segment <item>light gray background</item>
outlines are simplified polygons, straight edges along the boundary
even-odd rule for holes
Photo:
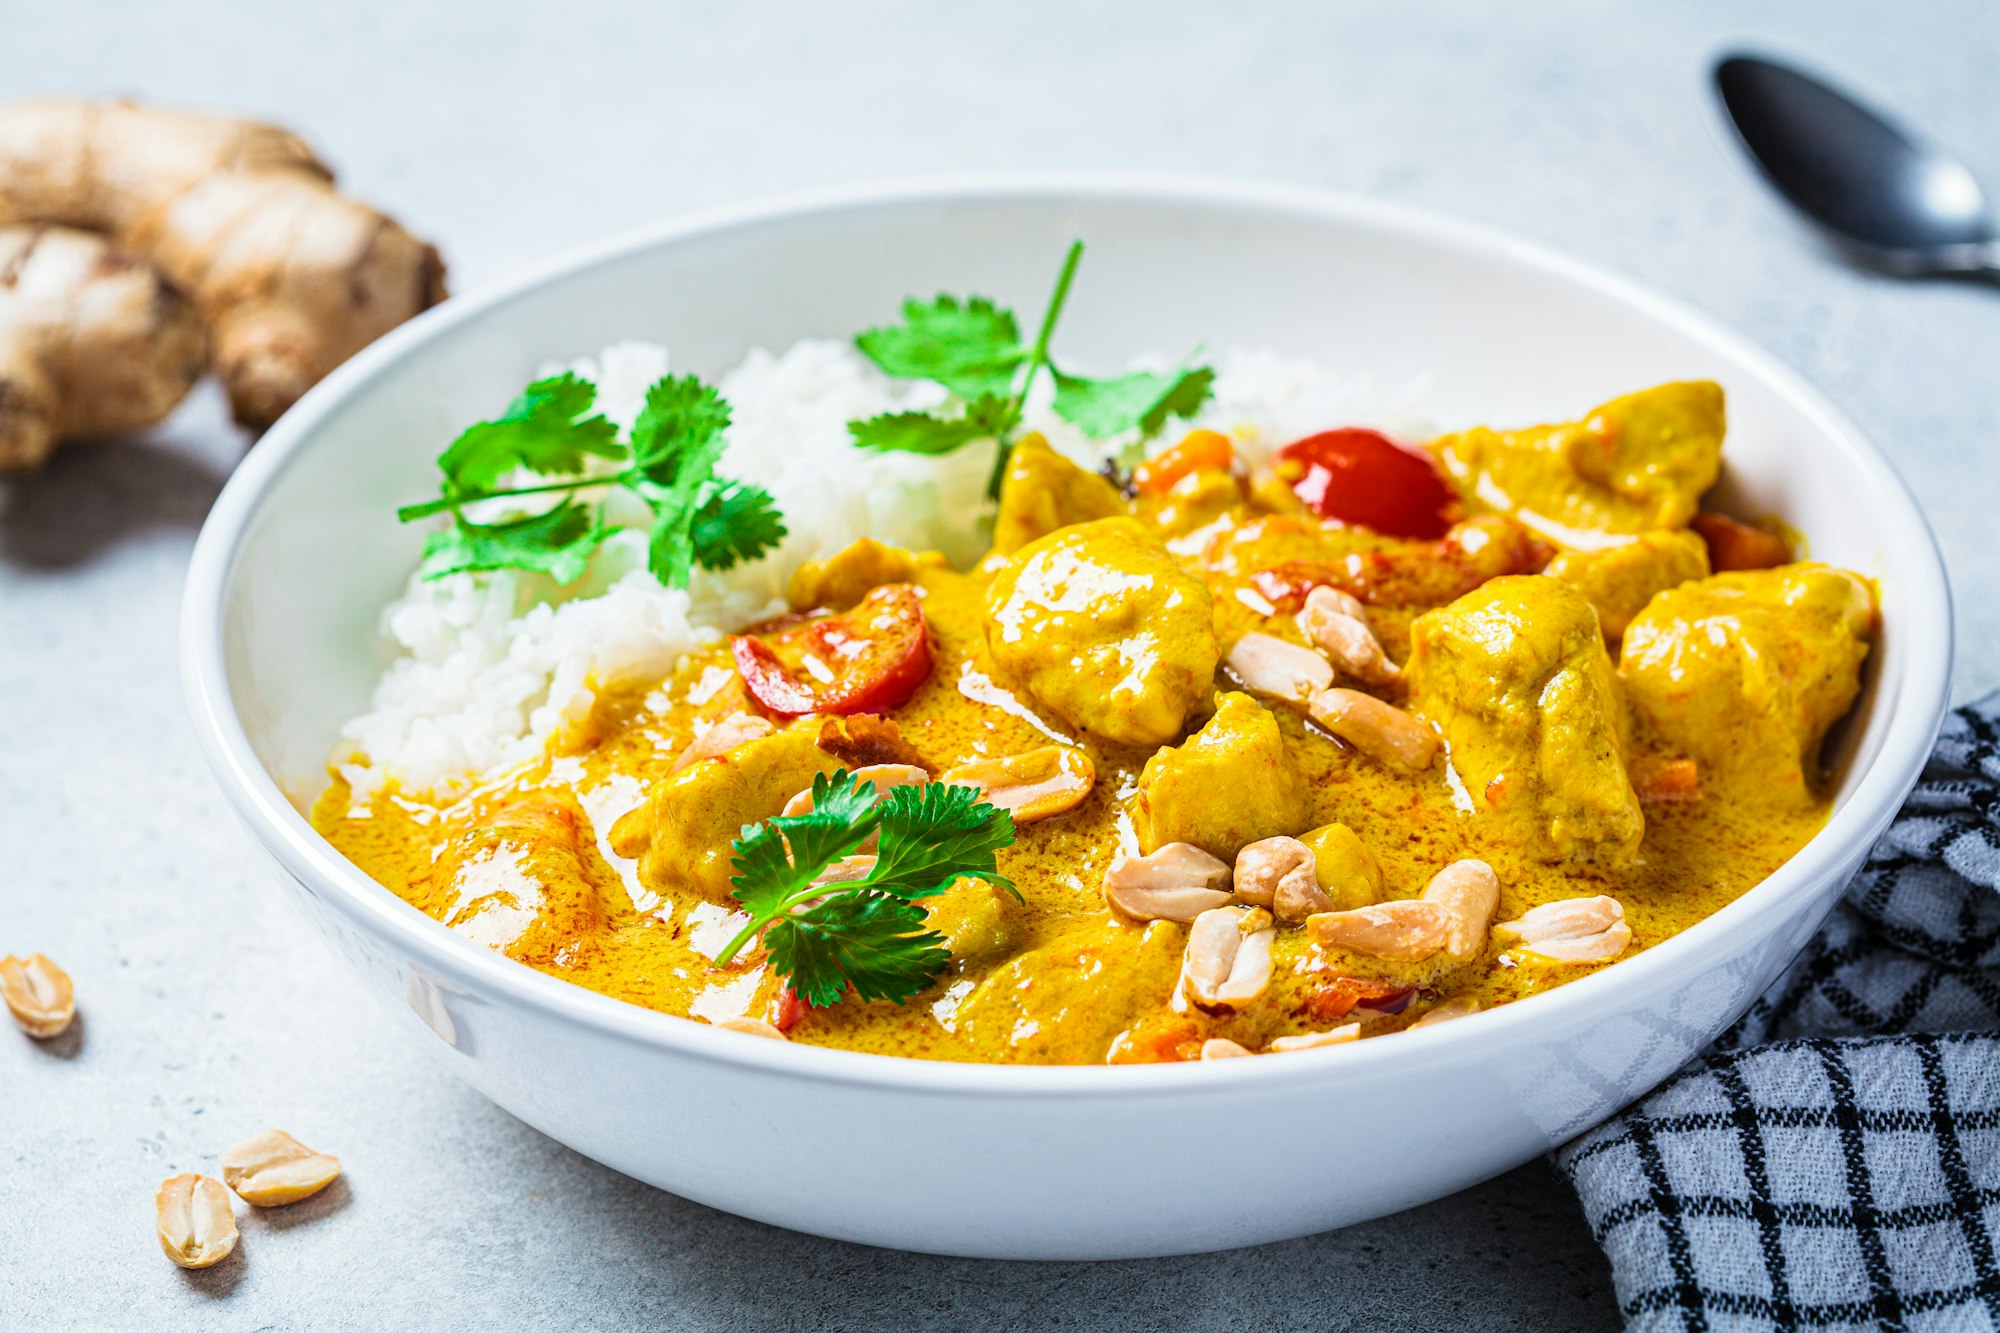
[[[1803,240],[1709,128],[1704,72],[1719,49],[1757,43],[1815,61],[1900,107],[2000,185],[2000,10],[1989,3],[1409,4],[910,4],[429,3],[377,0],[321,5],[0,1],[0,98],[45,91],[119,92],[265,114],[306,130],[352,187],[443,244],[463,293],[560,248],[704,205],[854,178],[988,167],[1120,167],[1214,172],[1361,191],[1489,222],[1639,276],[1739,327],[1818,383],[1888,449],[1937,524],[1959,597],[1959,698],[2000,685],[1994,391],[2000,291],[1974,284],[1898,285],[1843,270]],[[0,952],[46,950],[75,975],[85,1016],[79,1035],[39,1047],[0,1029],[0,1325],[10,1328],[884,1327],[1615,1327],[1608,1273],[1565,1186],[1539,1163],[1465,1194],[1370,1226],[1250,1251],[1155,1263],[1032,1266],[943,1261],[828,1243],[743,1222],[638,1186],[541,1137],[444,1077],[386,1022],[270,887],[194,752],[173,662],[178,585],[198,523],[244,444],[207,392],[152,437],[66,452],[41,476],[0,487]],[[154,1184],[270,1124],[342,1156],[350,1174],[327,1198],[245,1219],[239,1254],[207,1274],[183,1274],[159,1256],[149,1230]],[[1365,1151],[1379,1106],[1327,1123],[1319,1152]]]

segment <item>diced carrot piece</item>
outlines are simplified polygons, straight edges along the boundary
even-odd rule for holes
[[[1712,570],[1716,572],[1762,569],[1790,563],[1793,557],[1788,541],[1779,534],[1714,513],[1703,512],[1696,515],[1691,525],[1707,546]]]
[[[1134,473],[1134,486],[1142,494],[1164,494],[1184,477],[1200,469],[1228,470],[1233,466],[1235,457],[1231,441],[1224,435],[1207,429],[1196,429],[1188,433],[1180,442],[1138,466]]]
[[[1688,801],[1699,797],[1699,776],[1697,764],[1692,759],[1676,759],[1664,763],[1638,776],[1633,785],[1642,801],[1655,803]]]

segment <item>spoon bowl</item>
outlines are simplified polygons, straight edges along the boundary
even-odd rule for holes
[[[2000,240],[1985,193],[1965,165],[1829,85],[1788,66],[1760,57],[1736,54],[1719,62],[1713,75],[1721,101],[1744,146],[1769,182],[1843,251],[1862,262],[1901,275],[2000,272]]]

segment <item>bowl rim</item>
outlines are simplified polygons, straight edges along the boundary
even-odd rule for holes
[[[404,961],[446,991],[503,1000],[623,1043],[756,1073],[899,1091],[1025,1098],[1142,1097],[1368,1075],[1477,1060],[1496,1045],[1587,1023],[1617,991],[1659,994],[1712,943],[1786,915],[1886,827],[1927,761],[1948,700],[1953,637],[1949,587],[1935,538],[1909,489],[1881,451],[1840,411],[1789,367],[1718,322],[1621,275],[1476,223],[1350,193],[1214,176],[1149,172],[1032,171],[934,175],[814,189],[708,209],[571,249],[520,274],[424,312],[359,352],[313,388],[271,428],[230,477],[199,533],[185,585],[179,642],[183,685],[202,752],[238,815],[309,893],[401,949]],[[1845,803],[1811,841],[1767,878],[1714,914],[1630,959],[1477,1018],[1274,1061],[1256,1060],[1109,1067],[960,1063],[772,1042],[620,1001],[475,947],[374,882],[314,831],[258,760],[230,695],[224,650],[225,600],[243,539],[271,487],[332,413],[406,354],[501,306],[637,253],[746,228],[890,206],[1036,197],[1232,207],[1395,232],[1582,288],[1667,326],[1762,380],[1868,478],[1877,497],[1886,546],[1909,565],[1910,581],[1896,592],[1920,638],[1907,652],[1879,754]]]

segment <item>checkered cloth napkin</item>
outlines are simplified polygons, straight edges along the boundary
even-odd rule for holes
[[[1950,715],[1922,781],[1812,945],[1735,1027],[1660,1090],[1556,1153],[1613,1265],[1616,1290],[1630,1330],[2000,1330],[2000,891],[2000,693]]]

